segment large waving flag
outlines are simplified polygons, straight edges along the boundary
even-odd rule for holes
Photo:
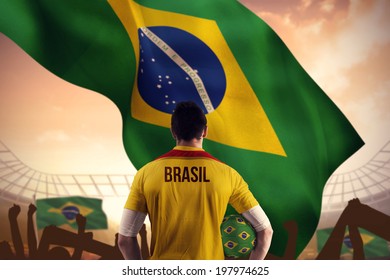
[[[302,68],[275,32],[259,18],[235,0],[158,1],[105,0],[0,0],[0,31],[7,35],[46,68],[67,81],[104,94],[118,106],[123,118],[123,142],[130,160],[138,168],[170,149],[174,144],[168,129],[171,112],[178,101],[194,100],[205,110],[209,123],[209,137],[203,144],[208,151],[240,172],[269,216],[275,231],[270,252],[278,257],[283,255],[288,237],[283,225],[286,221],[295,221],[298,226],[297,255],[302,251],[314,233],[319,219],[323,187],[332,172],[346,159],[364,144],[346,118]],[[229,207],[228,213],[235,212]]]

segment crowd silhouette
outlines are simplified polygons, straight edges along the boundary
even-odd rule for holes
[[[0,242],[0,259],[7,260],[22,260],[26,259],[37,260],[77,260],[82,259],[82,253],[85,251],[97,255],[98,259],[113,260],[118,260],[123,259],[117,243],[118,234],[115,235],[115,245],[113,246],[104,243],[93,239],[93,232],[85,232],[87,218],[77,213],[76,220],[78,228],[77,233],[73,232],[52,225],[44,228],[39,244],[36,237],[33,216],[36,211],[36,206],[32,204],[29,205],[27,216],[27,239],[28,251],[25,255],[24,245],[19,228],[17,219],[21,211],[20,205],[14,205],[8,210],[8,215],[14,251],[9,242],[5,241]],[[143,245],[142,254],[146,260],[149,256],[146,240],[146,230],[144,225],[140,233],[141,241]]]
[[[45,226],[38,246],[33,219],[33,216],[37,209],[34,204],[29,205],[27,216],[27,241],[28,251],[26,255],[24,245],[19,228],[17,219],[21,211],[20,205],[14,205],[8,210],[8,215],[12,239],[12,245],[7,241],[0,242],[0,259],[5,260],[23,260],[27,259],[36,260],[81,260],[84,251],[97,255],[98,259],[113,260],[121,260],[123,257],[118,247],[118,234],[115,234],[115,245],[113,246],[104,243],[93,239],[93,232],[85,232],[85,228],[87,219],[79,213],[76,217],[76,222],[78,226],[77,233],[65,230],[56,226]],[[365,258],[363,241],[358,228],[363,228],[390,242],[390,216],[376,210],[362,203],[357,199],[352,199],[348,204],[340,216],[331,234],[316,259],[325,260],[331,260],[340,259],[341,248],[343,243],[346,228],[348,227],[349,235],[353,249],[353,259],[361,260]],[[288,239],[285,251],[282,257],[275,256],[269,253],[266,258],[272,260],[291,260],[296,258],[296,242],[299,230],[295,221],[290,221],[285,223],[284,227],[288,233]],[[145,224],[140,231],[141,254],[143,259],[148,259],[150,255],[147,240],[147,234]]]

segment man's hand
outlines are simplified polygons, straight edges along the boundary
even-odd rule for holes
[[[31,203],[29,206],[28,215],[28,216],[32,216],[36,211],[37,209],[35,205]]]
[[[15,204],[9,209],[9,218],[12,219],[16,219],[19,214],[21,210],[20,206]]]

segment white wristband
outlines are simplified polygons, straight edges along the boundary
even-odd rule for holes
[[[130,237],[136,237],[143,225],[147,214],[142,212],[131,210],[125,208],[123,211],[119,229],[119,234]]]
[[[259,232],[263,230],[271,225],[269,220],[263,209],[258,205],[242,213],[243,217],[252,225],[256,232]]]

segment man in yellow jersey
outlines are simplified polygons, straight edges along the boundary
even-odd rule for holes
[[[125,259],[141,259],[140,249],[136,237],[148,214],[152,229],[150,254],[152,259],[190,259],[194,260],[219,259],[224,259],[224,254],[220,230],[220,226],[229,203],[250,222],[256,231],[257,245],[251,253],[250,259],[264,259],[270,246],[273,232],[268,218],[250,191],[246,183],[237,171],[213,157],[202,149],[203,138],[207,136],[207,121],[202,109],[192,102],[182,102],[177,104],[171,120],[171,132],[176,141],[174,149],[142,167],[135,176],[123,213],[119,231],[119,247]]]

